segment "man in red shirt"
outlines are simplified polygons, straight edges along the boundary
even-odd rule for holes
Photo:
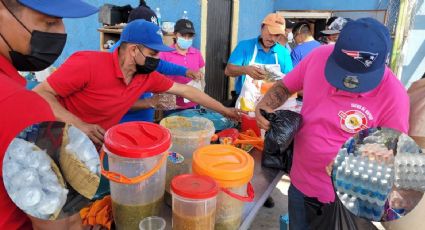
[[[98,9],[79,0],[62,0],[58,1],[40,0],[0,0],[0,106],[1,110],[0,117],[0,172],[1,178],[3,172],[2,163],[5,152],[12,139],[21,131],[28,126],[39,122],[56,120],[54,115],[46,101],[35,93],[25,89],[25,79],[19,75],[17,71],[37,71],[45,69],[53,63],[61,53],[66,40],[65,28],[61,18],[69,18],[84,17],[97,12]],[[2,180],[0,187],[0,229],[32,229],[30,220],[13,202],[7,194]]]
[[[97,144],[102,144],[105,130],[118,123],[123,116],[143,92],[164,93],[162,92],[178,95],[217,111],[230,118],[239,119],[238,110],[225,107],[220,103],[193,87],[176,83],[155,71],[159,61],[159,51],[164,52],[172,51],[173,49],[163,44],[160,28],[156,24],[140,19],[130,22],[124,29],[121,36],[122,43],[120,47],[112,53],[91,51],[79,52],[70,57],[67,61],[44,82],[38,86],[34,90],[47,100],[53,109],[54,113],[58,120],[73,124],[84,132]]]

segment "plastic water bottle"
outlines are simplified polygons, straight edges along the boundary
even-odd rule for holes
[[[369,184],[369,175],[365,174],[362,174],[361,177],[361,181],[360,179],[361,184],[360,189],[359,198],[363,200],[367,200],[367,196],[369,192],[368,188],[370,187]]]
[[[184,19],[188,20],[189,19],[188,14],[189,13],[185,10],[186,11],[183,11],[182,19]]]
[[[360,175],[360,173],[358,171],[354,171],[353,173],[351,183],[352,181],[352,189],[353,195],[356,194],[358,194],[360,191],[361,185],[360,178],[361,180]]]
[[[376,176],[378,180],[385,178],[384,177],[382,172],[376,172],[375,176]]]
[[[379,172],[385,172],[386,168],[386,166],[385,165],[377,164],[379,165],[375,166],[376,171]]]
[[[348,206],[347,207],[354,215],[358,215],[359,213],[359,204],[356,196],[352,196],[349,200]]]
[[[376,170],[376,166],[375,166],[374,162],[370,161],[369,160],[368,169],[369,170]]]
[[[380,221],[384,210],[384,207],[382,206],[380,206],[376,204],[372,203],[371,206],[372,216],[372,220],[376,221]]]
[[[350,180],[351,176],[351,172],[352,172],[350,168],[346,168],[344,172],[344,184],[343,182],[344,191],[350,191],[352,187],[352,184]]]
[[[369,193],[368,200],[371,203],[378,203],[379,185],[377,177],[372,177],[371,180],[371,184],[370,188],[371,192]]]
[[[390,187],[387,180],[383,179],[384,180],[381,180],[378,186],[379,186],[379,188],[377,196],[377,204],[381,206],[385,205],[385,204],[388,194]]]
[[[364,173],[365,172],[365,168],[362,166],[360,166],[359,168],[358,166],[358,170],[360,174]]]
[[[352,164],[357,165],[358,163],[358,161],[356,157],[354,157],[351,161]]]
[[[340,166],[345,169],[346,163],[345,161],[342,161]]]
[[[373,219],[373,208],[372,204],[367,201],[364,201],[363,206],[364,204],[364,206],[363,210],[366,218],[369,219]]]
[[[343,186],[345,178],[344,177],[344,173],[343,166],[338,166],[337,170],[336,171],[336,185],[338,189],[342,191],[344,190],[343,187],[345,186]]]
[[[335,158],[334,163],[334,167],[336,167],[340,166],[341,163],[343,159],[343,157],[339,152]]]
[[[348,164],[348,168],[352,171],[354,171],[356,167],[356,165],[354,163],[350,162]]]
[[[358,166],[364,168],[362,169],[366,168],[367,164],[367,160],[368,162],[367,158],[363,157],[361,157],[361,158],[358,162]]]
[[[160,11],[160,10],[159,6],[157,9],[156,7],[155,13],[157,17],[158,26],[160,26],[161,28],[162,19]]]

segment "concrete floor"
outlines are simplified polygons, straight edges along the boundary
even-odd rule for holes
[[[289,178],[284,175],[273,191],[271,196],[273,197],[275,203],[275,207],[269,208],[262,207],[251,225],[250,230],[273,230],[280,228],[279,216],[287,213],[287,209],[288,201],[287,193],[289,186]]]

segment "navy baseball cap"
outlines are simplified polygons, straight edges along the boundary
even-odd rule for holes
[[[160,28],[156,25],[143,19],[137,19],[127,24],[123,30],[121,37],[121,41],[133,44],[138,44],[143,45],[153,50],[158,51],[167,52],[175,50],[175,49],[169,47],[163,44],[162,36],[162,32]]]
[[[64,18],[79,18],[88,16],[98,12],[98,8],[80,0],[18,0],[19,3],[27,7],[44,14],[55,17]]]
[[[362,93],[370,91],[377,87],[380,83],[383,77],[387,58],[391,49],[391,42],[389,30],[383,24],[372,18],[362,18],[354,21],[349,21],[342,30],[331,54],[326,62],[325,71],[325,75],[328,82],[335,87],[345,91],[357,93]]]
[[[154,11],[151,10],[151,9],[144,6],[141,6],[137,8],[132,10],[129,15],[128,22],[130,22],[139,19],[143,19],[147,21],[149,21],[157,25],[158,25],[158,19]]]

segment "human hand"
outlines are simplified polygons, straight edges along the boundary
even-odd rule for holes
[[[204,74],[200,71],[196,71],[189,69],[186,72],[186,77],[191,78],[194,80],[201,80],[204,76]]]
[[[233,120],[240,121],[241,121],[241,113],[246,113],[246,112],[239,109],[234,108],[226,107],[223,113],[224,116],[229,118]]]
[[[244,66],[245,74],[250,76],[252,78],[256,80],[262,80],[266,78],[267,74],[267,72],[263,69],[256,66],[251,65],[249,66]]]
[[[101,145],[103,144],[105,131],[103,128],[96,124],[91,124],[83,122],[79,122],[78,124],[74,124],[76,128],[80,129],[83,132],[93,141],[95,145]]]
[[[260,128],[266,130],[266,131],[270,129],[270,122],[261,114],[261,110],[263,110],[268,113],[271,113],[275,111],[271,108],[267,106],[260,103],[256,106],[255,111],[255,116],[257,124],[259,127]]]
[[[285,75],[286,74],[282,73],[280,68],[275,68],[277,67],[265,65],[264,68],[267,74],[266,75],[266,79],[264,79],[264,80],[272,82],[283,79],[283,78]]]
[[[333,159],[326,167],[326,173],[329,175],[327,176],[331,176],[332,171],[334,162]]]

